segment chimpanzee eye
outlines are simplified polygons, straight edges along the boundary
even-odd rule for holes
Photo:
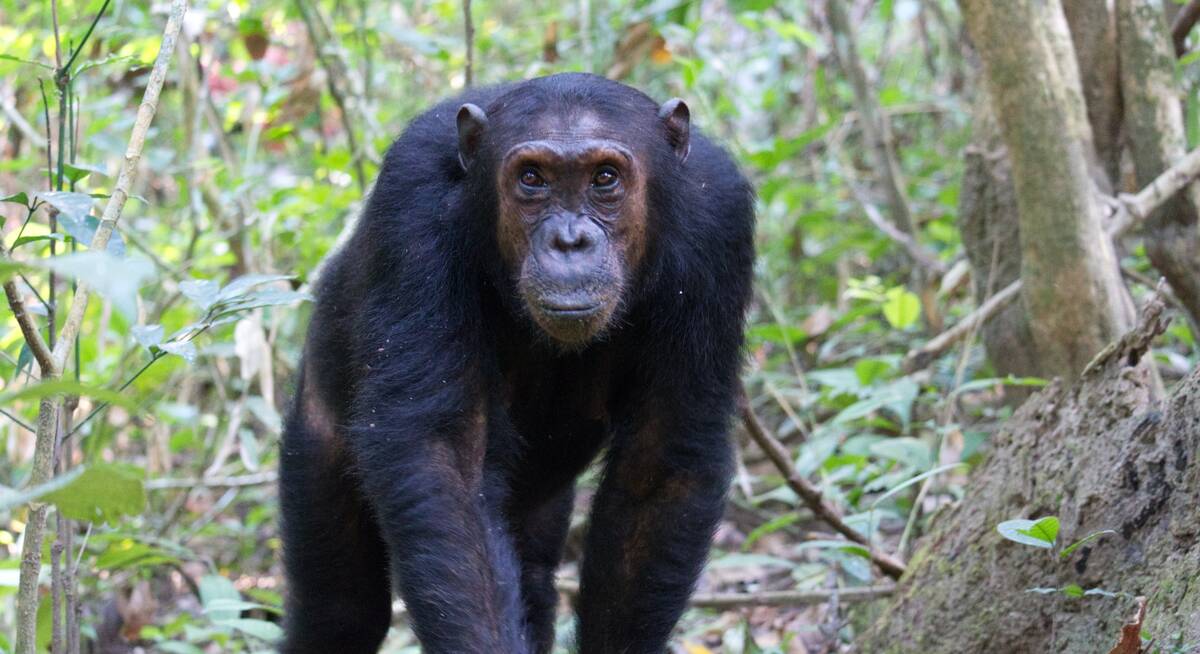
[[[530,168],[524,168],[519,175],[519,181],[522,186],[533,188],[540,188],[546,186],[546,182],[537,170]]]
[[[608,188],[614,186],[618,180],[618,174],[616,170],[610,166],[601,166],[595,173],[591,182],[593,186],[601,188]]]

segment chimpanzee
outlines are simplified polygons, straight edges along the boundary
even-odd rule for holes
[[[418,116],[388,152],[360,222],[321,276],[294,402],[283,438],[280,487],[287,584],[284,653],[345,654],[376,652],[390,625],[392,583],[396,586],[426,654],[545,654],[554,642],[555,574],[569,526],[576,477],[604,450],[604,469],[585,538],[576,637],[581,654],[661,654],[703,566],[732,472],[731,427],[753,263],[753,192],[728,155],[690,127],[689,108],[678,98],[659,105],[638,90],[589,74],[564,74],[469,91]]]

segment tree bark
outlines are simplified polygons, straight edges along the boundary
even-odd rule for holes
[[[988,88],[1012,164],[1020,221],[1022,300],[1028,311],[1033,342],[1044,371],[1068,379],[1077,375],[1096,353],[1132,323],[1132,307],[1124,287],[1112,245],[1102,229],[1099,201],[1093,175],[1095,155],[1074,49],[1059,0],[960,0],[968,31],[982,58]]]
[[[1109,8],[1110,0],[1062,0],[1065,17],[1068,23],[1080,73],[1088,118],[1093,132],[1097,166],[1104,172],[1103,184],[1106,192],[1111,191],[1111,186],[1118,180],[1121,151],[1122,102],[1118,65],[1116,24],[1114,14]]]
[[[1117,0],[1120,41],[1121,76],[1130,148],[1139,188],[1145,185],[1186,154],[1186,139],[1180,98],[1175,79],[1175,60],[1166,23],[1158,4],[1147,0]],[[1194,324],[1200,324],[1200,231],[1197,227],[1200,202],[1200,185],[1191,184],[1160,207],[1149,216],[1144,229],[1146,251],[1152,263],[1168,280],[1180,301],[1185,305]]]
[[[1150,608],[1144,627],[1163,651],[1200,641],[1200,595],[1189,581],[1200,577],[1200,368],[1194,372],[1164,404],[1153,401],[1155,384],[1147,367],[1138,365],[1154,337],[1165,329],[1161,303],[1152,303],[1138,328],[1104,351],[1074,384],[1056,382],[1029,400],[993,440],[994,451],[976,471],[965,499],[939,517],[915,554],[891,604],[856,644],[859,653],[1093,654],[1110,650],[1137,595],[1148,595]],[[1103,529],[1118,532],[1093,539],[1065,559],[1047,551],[1003,540],[995,525],[1007,519],[1049,516],[1060,517],[1059,548]],[[1029,588],[1061,588],[1070,584],[1117,593],[1115,597],[1030,594]]]

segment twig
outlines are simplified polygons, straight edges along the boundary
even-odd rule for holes
[[[149,127],[157,108],[158,101],[187,6],[187,0],[173,0],[158,54],[150,75],[135,121],[119,174],[89,247],[90,251],[104,251],[128,198]],[[34,654],[36,647],[38,581],[47,505],[37,502],[31,504],[24,537],[17,604],[17,654]],[[42,398],[39,408],[34,460],[28,484],[32,486],[47,482],[53,474],[53,454],[58,416],[63,406],[63,395]],[[57,374],[62,370],[79,333],[92,288],[86,279],[81,279],[61,331],[52,352],[51,369]]]
[[[1175,50],[1176,56],[1182,56],[1186,51],[1186,39],[1200,17],[1200,0],[1192,0],[1178,12],[1171,26],[1171,35]]]
[[[943,276],[947,270],[946,266],[932,251],[918,243],[914,238],[897,227],[882,214],[866,195],[864,191],[851,181],[849,187],[863,209],[868,220],[886,236],[902,246],[913,261],[937,277]]]
[[[44,149],[45,147],[41,140],[40,136],[29,123],[17,110],[11,99],[6,98],[0,101],[0,109],[11,122],[34,147]]]
[[[338,84],[340,66],[336,66],[331,57],[325,52],[325,48],[320,39],[315,21],[322,20],[319,15],[319,8],[315,6],[311,8],[316,17],[310,14],[304,0],[296,0],[296,5],[299,11],[319,61],[326,72],[327,85],[331,96],[338,108],[342,123],[347,136],[347,142],[355,168],[357,185],[362,193],[366,190],[366,177],[363,162],[364,153],[359,145],[353,129],[352,122],[345,96]]]
[[[806,478],[796,472],[787,449],[769,432],[751,408],[743,390],[740,409],[742,419],[747,431],[784,477],[787,484],[803,501],[815,515],[849,540],[863,546],[867,549],[871,559],[884,573],[893,578],[899,578],[905,571],[904,563],[885,553],[877,552],[865,536],[846,523],[839,510],[825,500],[822,492]]]
[[[473,85],[474,69],[474,40],[475,32],[472,15],[471,6],[471,0],[463,0],[464,25],[466,53],[466,60],[464,76],[465,86],[469,87]]]
[[[1022,286],[1021,280],[1016,280],[988,299],[975,310],[952,327],[943,332],[923,345],[908,352],[902,361],[902,371],[911,372],[925,367],[931,359],[941,354],[985,322],[1019,296]]]
[[[808,591],[785,591],[729,592],[695,593],[689,599],[688,605],[699,608],[722,609],[733,609],[763,606],[792,607],[820,604],[835,598],[839,601],[848,602],[858,602],[869,601],[889,596],[895,592],[894,586],[876,586],[872,587],[848,588]],[[574,580],[557,580],[555,586],[559,592],[569,597],[576,597],[579,592],[579,583]]]
[[[35,432],[35,427],[34,427],[15,415],[3,409],[0,409],[0,414],[9,419],[19,426],[31,432]]]
[[[145,488],[149,490],[159,490],[202,487],[203,488],[228,488],[261,485],[274,483],[278,478],[278,473],[274,470],[252,474],[222,477],[167,478],[150,480],[145,483]]]
[[[888,137],[888,128],[880,110],[858,52],[853,28],[842,0],[827,0],[827,15],[838,62],[851,83],[864,139],[874,155],[876,167],[888,198],[889,211],[896,226],[910,236],[916,233],[916,229],[911,210],[904,192],[895,151]]]
[[[1110,220],[1107,230],[1111,237],[1117,238],[1142,221],[1167,200],[1194,180],[1200,173],[1200,147],[1185,155],[1136,194],[1121,194],[1115,198],[1104,198],[1106,202],[1112,206],[1114,213]]]

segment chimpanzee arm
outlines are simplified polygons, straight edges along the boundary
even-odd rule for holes
[[[732,461],[726,414],[696,407],[706,416],[684,416],[685,407],[650,407],[633,430],[620,436],[610,452],[607,470],[593,510],[587,540],[579,605],[579,645],[581,654],[662,654],[671,630],[681,614],[706,559],[713,531],[722,512]]]
[[[733,451],[729,435],[741,357],[741,305],[736,301],[725,307],[676,307],[680,323],[664,322],[642,338],[645,348],[633,377],[630,406],[620,413],[601,486],[593,508],[585,551],[578,608],[580,654],[661,654],[705,563],[714,529],[720,518],[733,465]]]
[[[411,368],[393,373],[391,380],[371,379],[359,400],[360,416],[352,430],[359,473],[388,549],[389,563],[425,652],[432,654],[521,654],[528,651],[522,637],[518,565],[494,500],[482,463],[486,437],[485,411],[479,399],[469,397],[468,383],[452,378],[422,387],[394,377],[426,378],[438,368],[434,365],[414,374]]]

